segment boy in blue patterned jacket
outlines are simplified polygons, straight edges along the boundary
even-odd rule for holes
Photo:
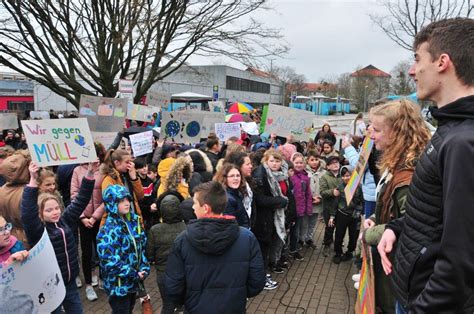
[[[122,186],[118,185],[111,185],[103,193],[103,200],[105,204],[105,209],[108,214],[105,224],[101,228],[97,236],[97,248],[99,259],[99,263],[104,282],[104,288],[109,298],[109,303],[112,309],[112,313],[131,313],[134,307],[139,284],[148,276],[150,269],[148,262],[145,255],[146,237],[144,230],[142,229],[139,216],[130,212],[130,206],[131,196],[127,190]]]

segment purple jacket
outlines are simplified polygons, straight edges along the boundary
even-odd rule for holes
[[[301,217],[306,215],[310,217],[313,213],[312,204],[312,194],[310,184],[310,179],[306,171],[302,170],[303,171],[295,171],[293,176],[290,177],[293,184],[293,191],[296,204],[296,209],[297,217]]]

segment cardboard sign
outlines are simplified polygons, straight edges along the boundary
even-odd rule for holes
[[[230,138],[232,137],[236,137],[240,139],[241,134],[241,130],[240,123],[216,123],[215,126],[215,132],[220,141],[225,141]]]
[[[185,144],[199,143],[201,136],[203,117],[204,117],[200,112],[184,111],[179,112],[162,112],[162,122],[160,138],[163,139],[169,140],[176,143],[187,143]]]
[[[153,132],[151,131],[147,131],[145,132],[134,134],[129,136],[133,153],[135,157],[141,156],[152,152],[153,150],[152,143],[153,145]]]
[[[0,130],[15,129],[19,128],[18,127],[18,121],[17,114],[15,113],[0,113]]]
[[[371,314],[376,313],[375,302],[375,292],[374,275],[372,257],[371,251],[371,247],[366,244],[362,242],[361,245],[362,265],[360,275],[359,287],[356,300],[355,311],[356,314]]]
[[[66,291],[60,270],[52,244],[45,229],[41,238],[37,244],[30,250],[28,258],[22,262],[15,262],[7,266],[0,264],[0,284],[8,286],[9,290],[22,300],[22,302],[33,304],[39,313],[50,313],[59,307],[65,297]]]
[[[120,98],[112,98],[100,97],[85,95],[81,95],[80,103],[79,116],[87,118],[89,125],[91,131],[98,132],[117,132],[123,128],[124,121],[127,115],[127,108],[128,100]]]
[[[25,135],[32,160],[42,167],[46,166],[87,163],[96,161],[97,157],[87,120],[83,118],[75,119],[34,120],[27,120],[21,121],[22,127]]]
[[[223,101],[212,101],[208,102],[209,107],[209,111],[212,112],[220,112],[224,113],[225,111],[225,105]]]
[[[149,122],[152,120],[153,116],[154,113],[158,113],[159,109],[155,107],[139,105],[135,104],[129,104],[127,108],[127,118],[131,120],[135,120],[140,121]]]
[[[150,106],[162,108],[166,110],[171,101],[171,94],[164,92],[149,90],[147,94],[146,100],[146,104]]]
[[[345,196],[346,196],[347,204],[351,204],[350,203],[361,181],[361,179],[364,174],[365,169],[370,155],[371,154],[374,141],[367,136],[364,141],[362,145],[358,161],[356,167],[353,172],[349,181],[346,186],[344,190]]]
[[[91,132],[94,142],[98,142],[102,144],[106,150],[108,150],[114,141],[117,135],[117,132]]]
[[[204,138],[208,136],[211,132],[215,132],[215,124],[218,123],[224,123],[225,121],[225,114],[223,111],[222,113],[218,112],[202,112],[203,118],[202,124],[201,137]]]
[[[250,135],[259,135],[259,126],[255,123],[257,122],[240,122],[241,127],[244,132]]]
[[[33,119],[50,119],[50,115],[49,112],[45,111],[30,111],[30,118]]]
[[[285,137],[293,135],[296,140],[307,141],[313,133],[313,129],[312,126],[314,117],[314,113],[303,110],[291,108],[270,104],[264,121],[265,126],[264,131],[266,133],[276,133],[277,135]]]
[[[200,103],[189,103],[186,110],[195,111],[201,111],[202,109],[202,104]]]

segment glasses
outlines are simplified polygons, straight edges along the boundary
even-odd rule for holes
[[[231,176],[226,176],[226,178],[232,178],[230,179],[235,178],[241,178],[241,175],[229,175]]]
[[[7,223],[5,226],[0,228],[0,233],[1,235],[5,235],[11,231],[13,226],[12,225],[11,223]]]

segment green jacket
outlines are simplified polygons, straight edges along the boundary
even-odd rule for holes
[[[349,205],[348,206],[344,190],[346,185],[342,181],[337,189],[342,194],[338,198],[338,204],[337,208],[333,208],[335,209],[330,212],[330,218],[335,218],[337,210],[348,216],[352,216],[355,218],[360,219],[360,215],[363,210],[364,202],[362,190],[360,186],[357,189]]]
[[[323,211],[330,213],[336,210],[337,206],[337,199],[332,192],[343,182],[339,175],[335,176],[328,170],[320,179],[319,184],[320,190],[320,194],[322,198],[323,202]]]

